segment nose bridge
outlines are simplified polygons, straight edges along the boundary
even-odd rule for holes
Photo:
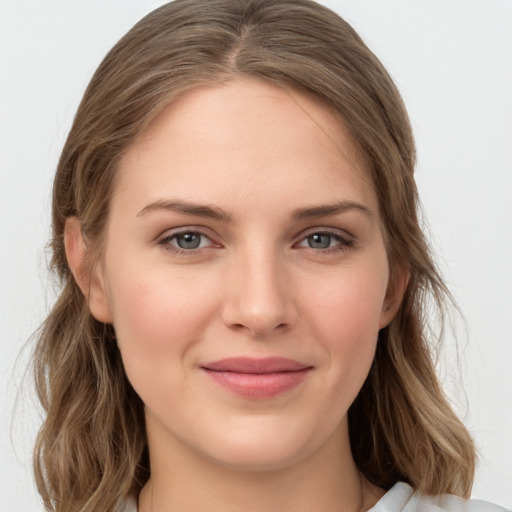
[[[224,320],[229,326],[250,331],[255,336],[267,335],[277,330],[282,330],[295,322],[295,309],[292,296],[285,285],[286,278],[282,258],[274,248],[260,246],[247,247],[234,256],[228,269],[230,282],[228,287],[229,295],[226,299],[224,311]]]

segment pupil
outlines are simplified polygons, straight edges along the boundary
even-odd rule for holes
[[[194,249],[199,247],[200,243],[200,235],[193,233],[186,233],[177,237],[177,242],[179,247],[183,249]]]
[[[311,248],[315,248],[324,249],[329,247],[331,239],[330,235],[324,234],[315,234],[309,236],[309,245]]]

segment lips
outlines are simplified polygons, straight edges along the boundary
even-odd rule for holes
[[[300,384],[307,376],[313,367],[294,360],[277,357],[259,359],[244,357],[238,357],[219,360],[201,365],[201,369],[216,383],[243,398],[252,399],[268,399],[291,390]]]

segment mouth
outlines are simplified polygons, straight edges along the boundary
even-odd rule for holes
[[[300,384],[307,376],[313,367],[294,360],[277,357],[259,359],[244,357],[224,359],[207,363],[200,367],[213,381],[231,392],[243,398],[258,400],[271,398],[291,390]]]

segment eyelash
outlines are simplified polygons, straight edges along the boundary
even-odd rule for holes
[[[312,247],[305,247],[313,250],[321,254],[330,254],[342,252],[347,250],[354,245],[354,240],[350,237],[346,235],[345,236],[336,231],[333,231],[326,229],[323,230],[313,230],[303,236],[299,242],[300,243],[306,242],[308,238],[317,235],[323,236],[327,236],[334,240],[338,242],[335,246],[322,249],[316,249]]]
[[[189,249],[184,249],[177,246],[171,243],[172,240],[187,235],[195,235],[201,237],[202,239],[206,238],[212,242],[212,245],[216,245],[212,241],[210,237],[204,233],[198,230],[190,229],[175,232],[165,237],[158,242],[164,249],[178,255],[189,255],[196,254],[204,248],[204,247],[193,248]],[[200,245],[202,242],[200,240]]]
[[[199,253],[203,249],[216,245],[209,236],[198,230],[188,229],[172,233],[159,240],[158,245],[162,246],[165,250],[177,255],[181,255],[188,256]],[[320,254],[331,254],[346,251],[354,245],[354,240],[348,236],[344,236],[339,233],[326,229],[320,230],[316,229],[309,232],[303,235],[299,242],[295,243],[293,247],[301,247],[300,244],[307,241],[308,238],[316,235],[327,236],[338,242],[335,246],[321,249],[310,247],[304,247],[310,249]],[[171,241],[186,235],[194,235],[210,240],[211,244],[205,247],[201,247],[202,239],[200,242],[200,246],[196,248],[184,249],[173,244]]]

